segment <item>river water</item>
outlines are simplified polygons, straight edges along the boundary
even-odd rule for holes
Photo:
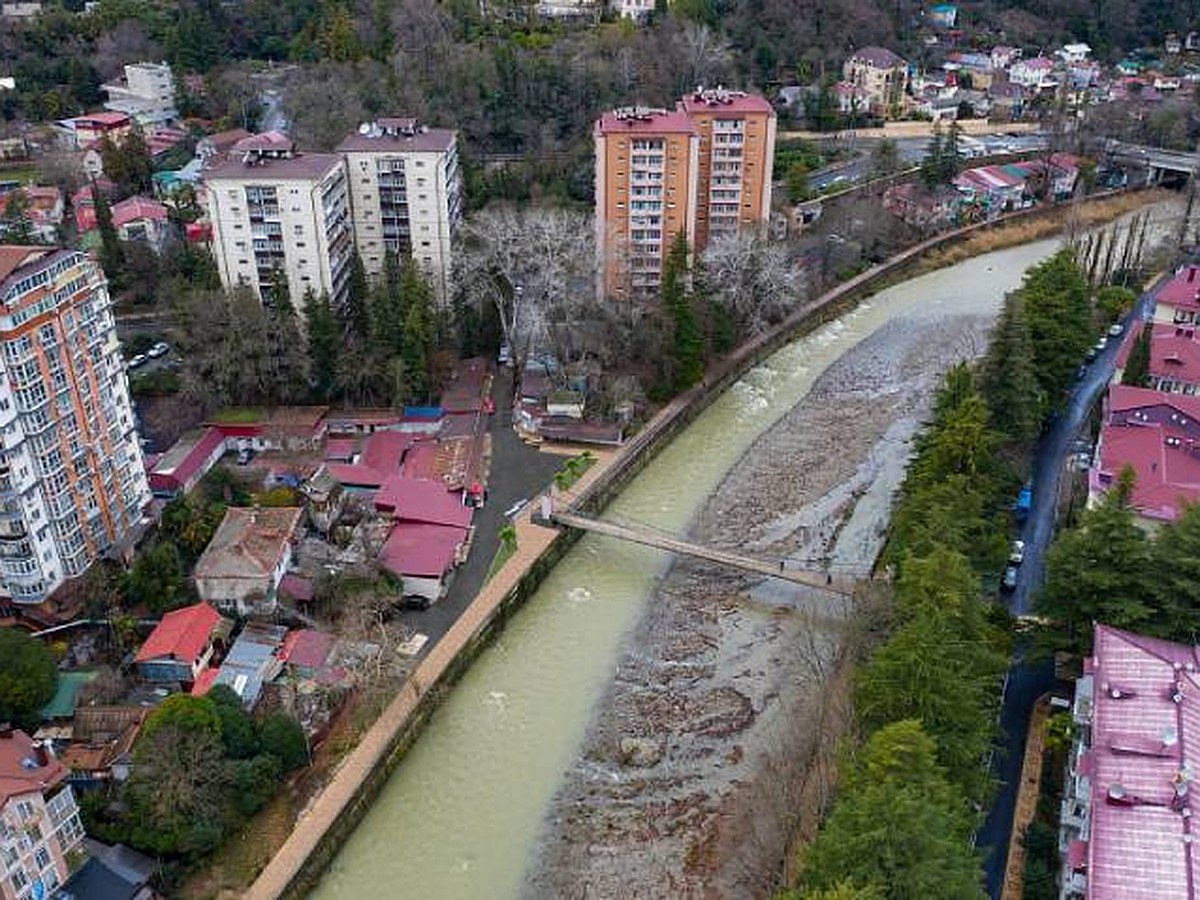
[[[392,777],[313,895],[317,898],[403,897],[418,900],[500,900],[522,896],[549,805],[579,750],[595,706],[612,677],[624,638],[630,633],[672,558],[655,550],[589,535],[580,540],[486,652],[473,664]],[[936,319],[940,307],[994,314],[1004,293],[1017,286],[1025,268],[1055,251],[1058,241],[1048,240],[987,254],[888,288],[833,322],[783,348],[736,383],[644,469],[609,508],[609,514],[682,534],[726,474],[761,435],[803,398],[826,368],[884,325],[898,318]]]

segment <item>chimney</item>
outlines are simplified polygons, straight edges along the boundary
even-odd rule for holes
[[[48,766],[50,761],[50,757],[44,742],[40,741],[34,741],[32,747],[33,757],[39,768]]]
[[[1190,266],[1188,272],[1188,283],[1194,282],[1196,274],[1196,266]]]

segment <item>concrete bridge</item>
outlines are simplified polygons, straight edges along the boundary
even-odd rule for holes
[[[555,524],[592,532],[696,558],[748,572],[845,596],[853,596],[857,579],[843,575],[835,575],[827,571],[795,566],[784,560],[769,561],[689,542],[642,524],[623,524],[594,518],[566,510],[551,509],[546,519]]]
[[[1128,143],[1109,138],[1105,145],[1105,156],[1109,161],[1121,165],[1145,168],[1147,172],[1146,184],[1157,184],[1162,182],[1166,176],[1183,176],[1183,180],[1189,180],[1200,165],[1200,152],[1185,152]]]

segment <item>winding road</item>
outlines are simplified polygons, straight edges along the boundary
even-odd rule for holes
[[[1045,553],[1053,535],[1059,486],[1072,442],[1079,437],[1091,410],[1112,376],[1121,340],[1113,340],[1089,367],[1069,397],[1068,403],[1040,439],[1032,473],[1034,504],[1020,536],[1025,541],[1025,554],[1015,589],[1009,597],[1008,608],[1014,616],[1029,615],[1035,594],[1044,580]],[[1053,660],[1027,659],[1028,641],[1020,641],[1007,677],[1000,715],[1001,738],[993,769],[1001,786],[975,841],[987,853],[985,868],[989,897],[999,898],[1002,887],[1029,718],[1036,699],[1055,685]],[[1153,290],[1144,294],[1125,322],[1127,330],[1136,321],[1145,321],[1153,307]]]

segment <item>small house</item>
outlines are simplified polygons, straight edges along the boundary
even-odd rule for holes
[[[546,398],[546,413],[552,417],[564,417],[582,421],[584,414],[584,407],[585,403],[583,394],[577,391],[562,390],[550,392]]]
[[[228,635],[228,625],[214,607],[202,602],[166,613],[135,655],[135,663],[139,673],[146,681],[190,684],[196,680],[212,661],[216,641]]]
[[[155,462],[148,476],[150,488],[156,497],[168,498],[191,491],[199,481],[219,460],[226,450],[226,438],[218,429],[212,427],[186,434]]]
[[[132,750],[149,710],[140,706],[96,706],[79,708],[75,713],[71,740],[58,757],[70,772],[69,778],[74,782],[95,783],[109,781],[125,781],[129,776],[132,764]]]
[[[264,685],[279,675],[283,667],[282,650],[287,632],[287,627],[256,622],[248,622],[237,637],[220,666],[211,686],[226,685],[238,695],[247,710],[253,710],[261,696]]]
[[[276,589],[292,561],[293,548],[303,511],[295,507],[261,508],[243,508],[231,507],[195,567],[194,577],[200,597],[220,608],[244,616],[252,614],[268,614],[276,610]]]

